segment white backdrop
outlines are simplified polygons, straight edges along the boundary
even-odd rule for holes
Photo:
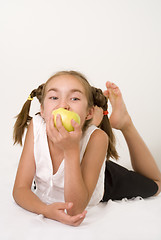
[[[14,117],[19,111],[22,105],[32,90],[45,81],[55,72],[61,70],[77,70],[85,74],[92,85],[105,89],[105,82],[109,80],[113,81],[120,86],[129,111],[137,128],[147,144],[161,169],[161,52],[161,0],[151,0],[80,0],[0,0],[0,57],[1,101],[0,150],[2,175],[9,174],[9,181],[13,181],[14,176],[10,172],[11,164],[16,170],[22,148],[13,145],[12,138],[12,133],[14,121]],[[124,140],[119,132],[116,132],[118,143],[118,149],[120,156],[120,163],[130,168],[128,151]]]

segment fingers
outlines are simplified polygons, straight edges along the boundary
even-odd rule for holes
[[[62,123],[61,116],[59,115],[57,115],[56,120],[56,128],[54,125],[53,115],[52,114],[48,120],[47,120],[46,124],[46,128],[47,134],[49,138],[54,144],[59,145],[60,148],[64,151],[69,150],[69,147],[73,148],[73,144],[79,144],[80,139],[82,135],[82,130],[79,124],[73,120],[71,122],[74,128],[74,131],[68,132],[65,128]]]
[[[73,204],[72,202],[64,202],[66,203],[62,202],[58,202],[60,203],[54,203],[56,204],[58,209],[61,210],[67,210],[71,208],[72,208]]]
[[[87,211],[84,211],[83,213],[75,215],[76,216],[71,216],[63,212],[64,216],[64,220],[63,218],[64,223],[69,224],[67,225],[77,226],[81,224],[81,223],[84,219],[86,215]]]
[[[56,139],[55,140],[61,136],[63,136],[67,135],[68,132],[66,130],[62,124],[62,122],[60,114],[57,114],[56,119],[56,126],[54,126],[54,117],[56,116],[51,115],[49,119],[47,120],[46,125],[47,132],[48,134],[51,138],[52,140]]]
[[[56,119],[56,128],[59,133],[63,136],[65,136],[69,134],[69,133],[65,128],[63,125],[62,121],[61,116],[60,114],[57,114]],[[73,119],[72,118],[71,123],[74,128],[74,131],[76,131],[80,130],[80,124],[79,124]]]
[[[85,217],[86,217],[87,211],[84,211],[84,212],[75,216],[70,216],[69,222],[71,222],[69,224],[73,226],[77,226],[81,224]]]
[[[74,226],[77,226],[81,224],[81,223],[84,219],[87,213],[87,212],[85,209],[81,214],[73,215],[75,216],[71,216],[63,211],[68,210],[72,208],[73,207],[73,203],[71,202],[68,203],[56,203],[57,205],[57,207],[60,212],[60,222],[62,222],[62,223]]]
[[[56,116],[56,127],[57,131],[61,133],[63,136],[66,132],[68,135],[68,132],[63,125],[62,121],[61,116],[62,115],[58,114]],[[72,118],[71,123],[74,128],[77,128],[78,127],[78,123],[76,122],[75,122]]]
[[[82,222],[84,220],[85,216],[84,217],[82,216],[70,216],[64,213],[63,220],[59,222],[63,222],[61,223],[66,224],[72,226],[79,226]]]
[[[73,119],[72,118],[71,123],[74,129],[74,131],[81,131],[81,129],[80,124],[79,124]]]
[[[55,141],[56,139],[57,134],[58,136],[58,131],[54,125],[54,121],[52,116],[50,116],[50,118],[46,120],[46,130],[47,134],[52,141]]]
[[[60,114],[57,114],[56,119],[56,126],[57,130],[61,135],[62,136],[67,137],[68,136],[68,132],[63,125],[62,121],[61,116]]]

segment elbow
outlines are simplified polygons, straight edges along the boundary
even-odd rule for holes
[[[15,186],[12,191],[12,196],[15,201],[15,191],[16,193]]]
[[[85,207],[83,208],[78,207],[74,207],[74,203],[72,207],[70,208],[72,209],[67,209],[67,214],[71,216],[75,216],[79,214],[81,214],[85,211]]]
[[[14,187],[12,191],[12,196],[15,202],[17,203],[17,189]]]
[[[65,210],[67,210],[67,214],[71,216],[73,216],[84,213],[85,210],[88,204],[89,200],[88,197],[86,200],[78,202],[76,201],[71,201],[72,203],[68,209]]]
[[[14,186],[12,193],[13,198],[16,203],[19,204],[19,198],[22,197],[20,196],[24,194],[22,192],[21,194],[22,188],[20,187],[16,187]]]

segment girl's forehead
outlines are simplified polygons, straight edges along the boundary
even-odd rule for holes
[[[83,92],[84,94],[85,92],[85,88],[81,80],[73,76],[67,75],[60,75],[62,76],[58,76],[54,77],[47,83],[46,88],[47,93],[50,89],[55,88],[59,89],[61,91],[65,90],[67,91],[71,89],[77,89]]]

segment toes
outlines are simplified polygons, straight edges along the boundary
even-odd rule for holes
[[[119,87],[115,84],[109,81],[107,81],[106,84],[107,89],[111,88],[114,89]]]
[[[113,89],[114,94],[118,95],[119,93],[120,92],[118,87]]]
[[[106,83],[106,87],[109,88],[110,88],[111,82],[107,81]]]
[[[106,98],[108,98],[109,94],[109,91],[107,90],[106,89],[103,93]]]
[[[121,92],[119,88],[116,84],[109,81],[107,81],[106,84],[107,89],[108,90],[104,91],[104,95],[108,98],[109,98],[111,94],[118,95],[122,96],[121,95]]]
[[[115,89],[119,87],[115,84],[113,83],[112,83],[111,84],[111,88]]]

